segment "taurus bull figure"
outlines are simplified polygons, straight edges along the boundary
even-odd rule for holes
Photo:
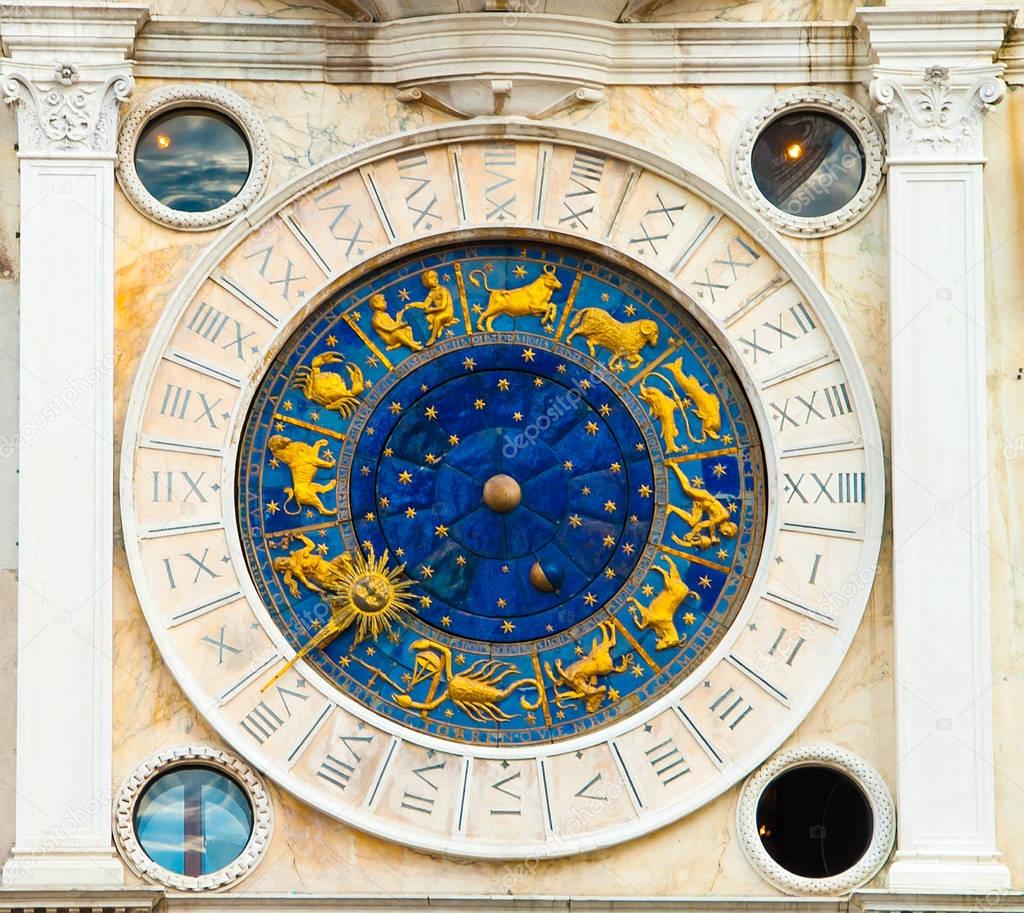
[[[561,289],[562,285],[555,273],[555,265],[546,264],[541,275],[527,285],[512,290],[493,289],[488,286],[486,273],[481,269],[474,269],[469,274],[469,279],[474,286],[484,288],[489,294],[488,305],[478,319],[477,329],[488,332],[493,332],[493,322],[496,317],[504,315],[513,318],[531,316],[540,317],[542,326],[548,326],[554,323],[557,307],[551,300],[553,292]],[[478,273],[483,281],[475,278]]]

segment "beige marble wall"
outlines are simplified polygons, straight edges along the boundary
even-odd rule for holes
[[[510,865],[459,862],[415,853],[344,827],[272,787],[278,819],[268,858],[240,890],[258,891],[589,894],[774,894],[747,865],[734,838],[735,788],[695,814],[659,832],[617,848],[573,859]],[[395,132],[448,120],[432,110],[399,104],[390,89],[229,83],[263,113],[274,141],[273,187],[352,146]],[[767,86],[755,90],[615,89],[604,104],[575,112],[563,122],[612,135],[663,153],[725,186],[729,145],[741,119],[774,90]],[[185,742],[219,743],[160,662],[134,593],[123,548],[118,548],[115,595],[115,776],[122,776],[150,752]],[[893,789],[895,784],[889,542],[887,532],[876,586],[864,620],[834,683],[790,742],[829,740],[859,753],[875,764]],[[193,259],[215,234],[174,232],[147,221],[119,194],[117,204],[117,429],[120,436],[128,394],[147,340],[169,295]],[[834,238],[796,243],[802,255],[826,288],[847,323],[874,389],[884,436],[888,440],[885,203],[881,200],[859,225]],[[145,79],[136,90],[140,96],[159,84]]]

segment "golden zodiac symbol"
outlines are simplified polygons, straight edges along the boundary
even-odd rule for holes
[[[556,676],[552,671],[550,663],[544,662],[545,673],[555,687],[556,705],[561,708],[570,701],[585,700],[587,713],[593,713],[600,707],[608,691],[607,685],[598,684],[598,679],[612,673],[625,671],[632,662],[632,654],[628,653],[621,657],[619,665],[615,665],[610,653],[616,642],[616,632],[612,620],[599,623],[598,627],[600,634],[593,639],[589,654],[563,668],[560,658],[555,660]]]
[[[414,585],[410,579],[403,579],[404,565],[388,568],[389,556],[386,550],[378,560],[371,546],[368,558],[358,552],[353,556],[346,552],[328,562],[314,553],[315,546],[306,536],[298,535],[305,547],[286,556],[274,559],[274,569],[284,573],[284,580],[296,598],[300,594],[295,577],[314,592],[331,591],[327,598],[332,617],[260,691],[265,691],[313,649],[327,644],[354,624],[356,628],[353,645],[357,645],[369,636],[375,640],[382,632],[389,631],[405,612],[415,612],[408,590]],[[287,535],[281,544],[287,544]]]
[[[430,679],[426,701],[416,701],[408,693],[396,694],[393,699],[401,708],[432,711],[449,699],[472,719],[478,722],[505,722],[514,719],[497,705],[519,688],[528,687],[536,689],[538,693],[537,701],[531,703],[524,697],[520,697],[520,706],[525,710],[536,710],[542,702],[541,685],[537,680],[527,677],[518,679],[502,687],[502,682],[519,671],[513,664],[489,659],[480,659],[463,671],[453,675],[450,648],[432,640],[422,639],[411,643],[410,649],[417,652],[409,691],[422,681]],[[440,694],[436,694],[444,675],[446,686]]]
[[[639,367],[643,361],[640,351],[647,345],[657,345],[659,331],[656,322],[649,319],[642,319],[626,323],[619,321],[599,307],[587,307],[579,310],[569,323],[572,330],[566,339],[568,345],[576,335],[584,336],[591,358],[596,357],[596,346],[600,345],[612,353],[607,367],[616,371],[624,358],[633,369]]]
[[[639,388],[640,398],[646,403],[653,418],[658,421],[661,435],[669,453],[678,452],[681,448],[677,441],[678,431],[676,412],[682,414],[687,435],[693,443],[702,444],[709,438],[718,439],[721,426],[720,403],[715,395],[704,390],[695,376],[687,375],[682,369],[682,358],[665,365],[688,396],[682,399],[671,379],[658,372],[652,372],[644,378],[657,378],[665,384],[672,396],[647,383],[642,383]],[[700,437],[695,436],[690,428],[689,411],[692,405],[701,425]]]
[[[476,273],[482,277],[482,286],[489,294],[487,307],[480,315],[477,322],[477,329],[489,332],[493,331],[493,321],[497,316],[522,317],[532,316],[541,317],[541,326],[549,326],[554,323],[557,307],[551,300],[553,292],[563,288],[555,273],[555,265],[545,264],[541,275],[530,283],[515,289],[504,290],[490,288],[485,271],[481,269],[474,269],[469,274],[470,282],[477,287],[481,287],[481,282],[475,278]]]
[[[423,345],[414,338],[412,326],[402,318],[409,306],[400,309],[393,318],[387,311],[387,304],[384,294],[377,293],[371,296],[369,300],[371,311],[371,326],[379,337],[385,344],[388,351],[404,346],[415,352],[422,349]]]
[[[704,549],[720,542],[720,535],[730,539],[737,535],[738,529],[737,524],[730,519],[730,512],[718,499],[695,482],[691,482],[675,463],[669,463],[670,468],[674,471],[683,490],[692,500],[691,511],[686,511],[676,505],[670,504],[666,506],[666,519],[673,515],[678,516],[691,527],[689,532],[681,538],[674,534],[670,538],[679,545]]]
[[[293,441],[282,435],[273,435],[268,440],[268,447],[274,459],[283,463],[291,470],[292,486],[282,488],[287,496],[283,506],[284,512],[292,516],[301,514],[303,506],[314,508],[324,515],[336,513],[323,504],[319,496],[336,488],[334,483],[316,483],[313,479],[318,469],[331,469],[337,465],[329,453],[326,458],[321,457],[319,451],[329,443],[326,439],[319,439],[313,446],[301,441]],[[293,500],[297,509],[291,512],[286,508]]]
[[[428,346],[438,340],[445,329],[459,322],[455,316],[453,297],[448,289],[440,284],[437,270],[426,270],[422,275],[421,280],[428,293],[423,302],[410,302],[403,311],[412,308],[423,310],[431,333],[427,342]]]
[[[679,574],[677,565],[668,556],[663,556],[667,568],[654,564],[651,569],[661,575],[665,588],[659,593],[646,606],[633,596],[626,599],[636,627],[641,631],[651,628],[656,634],[656,649],[660,650],[680,645],[686,641],[687,637],[685,633],[680,638],[674,620],[675,613],[688,596],[699,602],[699,595],[690,590]]]
[[[346,417],[350,416],[358,407],[358,397],[366,388],[363,373],[357,365],[350,363],[345,366],[350,379],[348,383],[336,372],[322,371],[320,366],[344,362],[344,357],[336,352],[326,352],[312,358],[311,366],[300,366],[296,368],[291,386],[300,388],[307,399]]]

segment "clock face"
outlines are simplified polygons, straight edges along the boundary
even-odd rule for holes
[[[729,788],[765,759],[805,717],[836,671],[864,610],[880,540],[884,476],[872,400],[850,344],[824,295],[791,252],[721,191],[665,160],[593,136],[529,124],[487,123],[409,134],[317,169],[221,234],[174,294],[140,370],[126,424],[121,502],[134,583],[155,641],[189,698],[233,749],[305,802],[348,824],[421,850],[484,858],[536,858],[607,846],[675,821]]]
[[[507,243],[441,250],[391,263],[336,293],[296,329],[262,380],[243,431],[238,463],[239,526],[249,569],[264,605],[289,644],[335,686],[371,711],[416,731],[480,745],[510,745],[566,739],[623,718],[675,687],[722,638],[743,602],[759,557],[766,512],[763,453],[750,405],[728,360],[692,318],[638,279],[599,260],[550,245]]]

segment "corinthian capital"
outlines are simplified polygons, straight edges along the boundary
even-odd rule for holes
[[[130,97],[134,82],[127,66],[113,72],[106,67],[97,72],[82,68],[70,61],[54,61],[48,71],[40,66],[4,66],[2,90],[5,103],[16,104],[20,152],[26,153],[92,153],[114,155],[119,105]]]
[[[930,66],[915,74],[877,73],[869,87],[871,97],[884,119],[887,130],[889,159],[981,161],[983,157],[982,118],[987,110],[1003,99],[1006,84],[989,68],[984,73],[954,72],[942,66]]]

